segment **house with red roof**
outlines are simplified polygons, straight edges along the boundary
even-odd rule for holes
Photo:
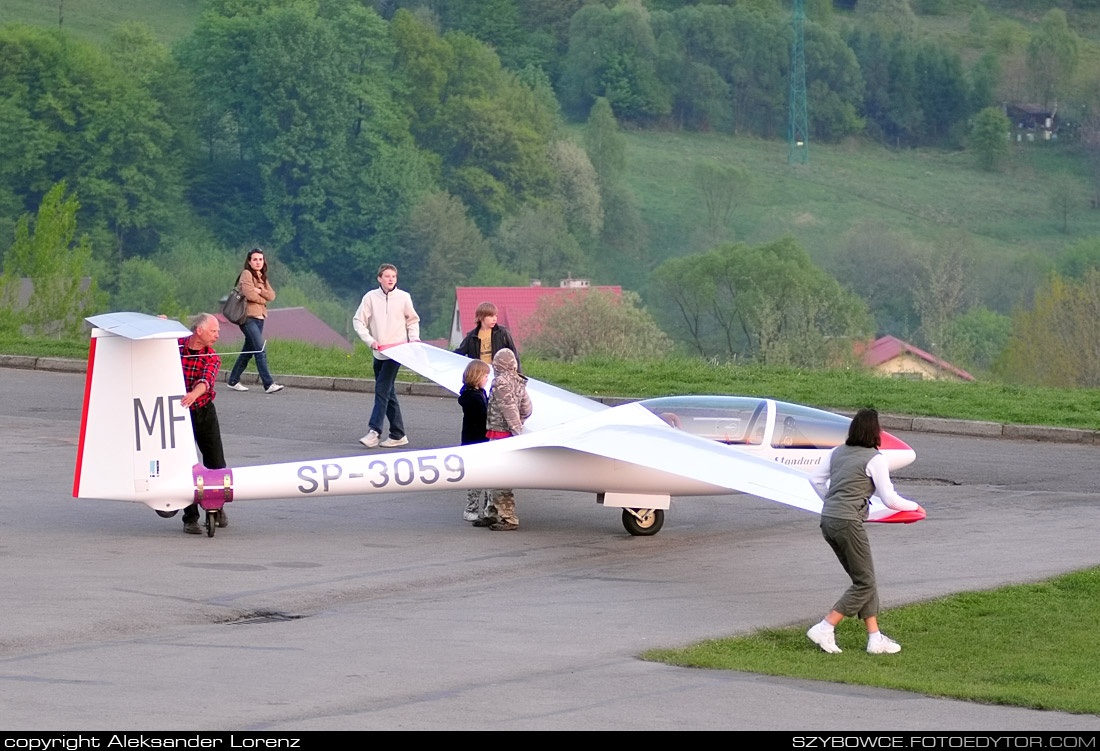
[[[940,380],[975,381],[971,374],[909,343],[892,336],[884,336],[868,344],[863,342],[855,349],[864,364],[880,375],[918,380]]]
[[[483,302],[491,302],[498,308],[498,324],[508,329],[517,345],[522,349],[524,339],[533,333],[528,322],[538,306],[540,300],[550,295],[573,294],[580,290],[593,289],[610,292],[618,296],[622,294],[622,286],[604,286],[590,287],[588,280],[565,279],[558,287],[545,287],[537,284],[529,287],[457,287],[455,304],[448,344],[452,349],[458,346],[467,333],[476,325],[476,308]]]
[[[268,308],[263,331],[265,339],[276,339],[300,341],[324,347],[338,347],[347,352],[353,352],[353,345],[305,307],[292,307],[288,308]],[[232,346],[243,343],[244,337],[239,327],[228,322],[220,313],[215,314],[221,325],[221,334],[219,344],[223,346]]]

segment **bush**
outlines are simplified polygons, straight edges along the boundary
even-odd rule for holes
[[[597,290],[583,290],[572,294],[562,294],[543,297],[527,325],[531,333],[527,338],[525,352],[547,359],[573,361],[589,357],[601,357],[631,360],[650,359],[666,355],[672,347],[671,340],[658,327],[648,312],[640,307],[640,298],[633,292],[624,292],[621,297],[613,293]]]

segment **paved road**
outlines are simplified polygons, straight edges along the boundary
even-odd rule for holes
[[[726,672],[673,668],[636,659],[642,649],[816,619],[847,582],[819,537],[814,516],[743,496],[676,499],[663,532],[652,539],[624,534],[617,514],[579,493],[523,492],[518,496],[522,530],[501,535],[461,523],[462,493],[234,503],[231,527],[210,538],[183,535],[179,519],[163,520],[141,506],[70,498],[83,376],[0,368],[0,729],[587,729],[730,729],[1099,730],[1100,717],[992,707],[882,690]],[[928,507],[931,519],[912,526],[877,525],[872,530],[886,607],[962,590],[1033,579],[1100,563],[1097,447],[910,435],[920,458],[899,479],[899,489]],[[355,454],[369,408],[369,395],[292,390],[272,395],[221,391],[218,398],[228,458],[235,465]],[[413,449],[454,443],[461,415],[452,399],[402,399]]]

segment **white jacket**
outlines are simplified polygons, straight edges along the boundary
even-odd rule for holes
[[[371,290],[363,296],[361,303],[353,317],[353,327],[360,338],[370,346],[376,343],[383,347],[394,344],[419,340],[419,316],[414,309],[411,297],[408,293],[395,287],[388,295],[380,287]],[[380,359],[389,359],[386,355],[372,347],[374,357]]]

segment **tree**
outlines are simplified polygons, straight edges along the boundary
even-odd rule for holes
[[[736,165],[726,165],[713,160],[707,160],[696,164],[692,171],[693,183],[702,195],[707,214],[709,235],[716,238],[725,231],[735,207],[751,191],[752,175],[747,169]]]
[[[471,220],[463,203],[457,198],[444,192],[426,193],[413,208],[400,232],[397,256],[403,282],[415,299],[424,321],[424,329],[437,331],[449,321],[454,299],[454,288],[478,280],[478,272],[487,259],[489,248],[476,224]]]
[[[633,194],[621,178],[626,166],[625,144],[609,102],[603,98],[596,98],[583,131],[583,143],[597,176],[604,216],[603,229],[599,242],[605,251],[598,260],[605,266],[620,264],[628,260],[637,261],[645,243],[646,229]]]
[[[970,103],[971,109],[976,111],[995,104],[997,87],[1000,76],[1000,63],[996,52],[992,50],[986,50],[974,65],[970,73],[971,88]]]
[[[4,258],[1,305],[9,311],[4,317],[9,325],[28,326],[32,334],[72,338],[81,332],[84,317],[95,313],[102,300],[94,280],[87,280],[92,251],[88,238],[84,235],[74,243],[76,232],[76,215],[79,205],[74,196],[65,197],[66,184],[62,181],[49,190],[43,198],[33,222],[29,214],[24,214],[17,223],[14,243]],[[34,289],[25,307],[18,309],[16,296],[20,278],[30,278]]]
[[[979,165],[983,169],[991,171],[999,169],[1007,160],[1011,154],[1011,147],[1009,139],[1011,134],[1011,124],[1006,115],[998,107],[987,107],[979,112],[974,118],[970,136],[970,147],[974,152]]]
[[[1062,257],[1059,261],[1057,267],[1058,272],[1065,278],[1082,279],[1088,269],[1100,268],[1100,236],[1093,236],[1068,245],[1065,249]]]
[[[903,143],[910,145],[918,145],[924,137],[923,127],[925,117],[919,95],[920,78],[917,68],[917,50],[911,40],[898,33],[889,43],[891,48],[890,52],[887,118],[884,128],[885,134],[899,146]]]
[[[299,3],[288,0],[227,1],[207,4],[196,28],[181,50],[181,58],[193,74],[205,108],[203,119],[210,176],[196,193],[209,201],[201,209],[223,219],[216,223],[232,232],[234,224],[245,228],[229,237],[235,242],[270,238],[293,266],[314,268],[339,288],[358,287],[356,279],[373,278],[377,265],[395,243],[397,231],[415,199],[433,183],[427,161],[412,139],[406,109],[397,101],[408,70],[402,67],[394,74],[395,47],[382,18],[356,0]]]
[[[1036,94],[1045,106],[1053,105],[1070,84],[1078,66],[1080,53],[1080,39],[1069,27],[1065,13],[1061,8],[1053,8],[1045,14],[1038,29],[1032,36],[1027,47],[1027,57],[1028,67]]]
[[[968,256],[960,242],[949,242],[947,246],[925,256],[919,260],[920,274],[915,295],[916,307],[921,319],[920,332],[927,347],[933,354],[941,355],[952,349],[950,322],[964,308],[969,288],[967,281],[967,265],[965,260]]]
[[[860,0],[856,8],[857,14],[866,17],[871,25],[878,29],[889,33],[898,32],[908,35],[913,35],[917,28],[918,22],[908,0]]]
[[[625,168],[625,143],[611,107],[606,98],[598,97],[593,104],[583,131],[583,142],[589,158],[602,185],[611,185],[618,182]]]
[[[852,337],[864,337],[873,329],[866,306],[858,297],[844,291],[836,280],[812,264],[806,251],[789,237],[756,247],[728,243],[706,253],[665,262],[652,275],[663,298],[674,304],[673,319],[679,318],[700,351],[747,357],[766,364],[822,366],[840,356]]]
[[[1079,131],[1080,144],[1085,154],[1093,191],[1091,203],[1094,208],[1100,208],[1100,105],[1097,105],[1097,111],[1091,113],[1082,124]]]
[[[980,42],[984,41],[990,31],[991,21],[988,11],[981,5],[977,5],[971,13],[968,23],[968,30],[971,36]]]
[[[434,152],[441,186],[464,202],[483,233],[490,234],[505,216],[528,204],[540,203],[553,195],[553,177],[547,146],[554,136],[558,118],[537,76],[520,76],[504,69],[493,49],[463,32],[451,31],[440,38],[405,11],[398,11],[392,23],[397,48],[396,61],[408,84],[413,105],[408,109],[413,134],[422,150]]]
[[[179,302],[176,295],[179,280],[146,258],[130,258],[121,264],[115,291],[111,299],[113,309],[165,315],[182,321],[188,312]]]
[[[767,138],[772,138],[785,131],[788,115],[790,50],[789,25],[785,18],[767,17],[733,8],[733,32],[737,41],[736,55],[723,74],[730,86],[734,132],[748,132]],[[807,59],[809,81],[809,63]]]
[[[1069,281],[1054,273],[1036,291],[1031,308],[1013,313],[1010,340],[1003,359],[998,365],[998,370],[1006,379],[1018,383],[1066,388],[1100,388],[1100,359],[1095,354],[1100,351],[1100,327],[1095,326],[1100,317],[1100,270],[1090,269],[1080,281]]]
[[[947,339],[951,347],[944,352],[949,361],[964,366],[969,370],[990,371],[1007,346],[1011,335],[1012,322],[1010,317],[990,310],[983,306],[978,306],[949,321]]]
[[[917,286],[912,282],[921,277],[920,259],[930,253],[929,249],[910,236],[893,228],[884,222],[875,220],[861,220],[841,237],[836,256],[827,269],[847,290],[864,300],[875,320],[877,333],[894,335],[907,340],[916,335],[921,324],[916,300]]]
[[[1078,180],[1066,173],[1059,173],[1053,180],[1050,196],[1050,207],[1061,223],[1061,231],[1065,233],[1069,232],[1069,223],[1071,218],[1075,217],[1082,205],[1080,186]]]
[[[170,121],[170,108],[153,96],[155,74],[133,75],[100,49],[62,33],[11,25],[0,28],[0,121],[4,126],[0,149],[5,164],[0,169],[0,209],[6,204],[12,216],[32,210],[50,187],[64,179],[81,198],[84,224],[96,239],[97,253],[117,258],[123,253],[152,251],[158,239],[154,228],[162,228],[184,202],[184,161],[176,124]],[[164,51],[146,49],[151,60]]]
[[[710,350],[709,335],[711,327],[710,314],[715,296],[714,281],[707,274],[697,255],[669,259],[656,268],[651,276],[657,299],[663,300],[667,317],[679,322],[692,347],[700,356],[706,356]]]
[[[666,356],[671,348],[671,342],[640,304],[640,298],[634,293],[625,290],[620,296],[608,291],[591,289],[578,292],[544,296],[526,326],[531,332],[524,347],[528,353],[554,360],[575,361],[590,357],[600,357],[627,360],[645,360]]]
[[[604,213],[596,171],[584,150],[571,141],[559,140],[549,144],[549,159],[554,172],[554,191],[556,199],[562,208],[571,233],[580,238],[594,238],[599,236],[604,224]]]
[[[811,127],[814,137],[832,142],[858,133],[864,128],[864,121],[859,117],[858,109],[862,102],[864,82],[856,56],[836,32],[812,23],[806,26],[805,53],[808,85],[807,100]]]
[[[651,21],[658,48],[658,75],[670,93],[673,119],[682,127],[698,130],[730,131],[734,125],[729,83],[722,74],[736,58],[737,37],[733,33],[734,16],[726,6],[685,6],[670,13],[664,12],[652,13]]]
[[[440,11],[440,20],[445,28],[460,30],[492,46],[505,64],[512,69],[518,69],[528,62],[533,52],[525,43],[526,36],[520,26],[518,0],[450,0],[445,3],[438,3],[435,7]]]
[[[596,97],[606,97],[618,118],[642,123],[667,114],[671,111],[670,99],[656,72],[657,48],[650,24],[649,13],[639,0],[621,0],[613,9],[599,3],[582,6],[572,17],[569,35],[569,46],[564,63],[560,89],[565,109],[577,117],[588,111]]]
[[[573,275],[579,276],[585,274],[585,261],[581,250],[575,238],[570,234],[560,207],[552,204],[535,207],[525,207],[514,215],[505,218],[492,242],[495,256],[504,266],[514,271],[525,273],[534,278],[555,283],[560,280]]]
[[[959,54],[926,41],[918,47],[915,64],[918,72],[918,87],[916,93],[923,116],[922,131],[926,140],[944,145],[951,145],[964,134],[959,129],[969,114],[970,92]]]

